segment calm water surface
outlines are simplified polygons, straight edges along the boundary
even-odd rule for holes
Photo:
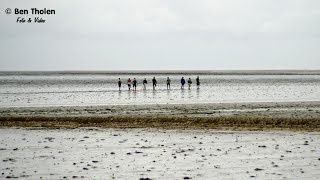
[[[116,104],[139,104],[172,103],[204,103],[227,102],[268,101],[320,101],[320,74],[303,71],[303,73],[287,73],[279,71],[274,73],[254,72],[238,72],[228,71],[223,73],[197,72],[180,72],[176,73],[170,72],[158,72],[154,73],[146,72],[132,73],[112,72],[100,73],[90,72],[86,73],[80,72],[74,72],[70,73],[62,72],[30,72],[26,73],[18,72],[0,72],[0,106],[4,107],[9,106],[42,106],[65,105],[93,105]],[[138,86],[137,91],[128,91],[126,81],[128,77],[138,79]],[[194,81],[190,90],[186,87],[181,91],[179,82],[181,77],[190,78]],[[152,90],[152,86],[151,81],[152,77],[156,77],[158,83],[156,90]],[[195,86],[195,78],[200,75],[201,85],[199,89]],[[166,84],[166,78],[171,77],[171,89],[167,91]],[[117,84],[118,78],[121,78],[123,82],[122,90],[119,92]],[[142,81],[146,77],[148,81],[147,90],[142,89]]]

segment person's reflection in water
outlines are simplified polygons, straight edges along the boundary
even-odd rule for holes
[[[118,98],[119,102],[121,102],[122,96],[122,91],[118,91]]]
[[[136,90],[134,91],[133,92],[133,99],[136,99],[137,94]]]
[[[170,95],[170,91],[172,90],[168,89],[167,92],[167,100],[171,100]]]
[[[183,89],[181,89],[181,98],[184,99],[185,94],[185,90]]]
[[[130,100],[131,100],[131,92],[129,91],[127,91],[128,95],[127,99]]]
[[[197,94],[197,100],[201,99],[200,98],[200,88],[197,88],[197,92],[196,90]]]
[[[188,91],[188,98],[191,99],[192,99],[193,95],[191,89],[190,90],[190,86],[189,84]]]
[[[141,100],[145,102],[148,101],[147,90],[145,89],[143,89],[143,100]]]
[[[158,98],[156,97],[156,93],[157,93],[155,89],[153,89],[152,94],[152,98],[154,99]]]

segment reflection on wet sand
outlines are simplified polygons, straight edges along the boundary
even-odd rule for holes
[[[200,97],[200,88],[198,86],[196,93],[197,91],[197,99],[201,98]]]
[[[197,103],[228,102],[269,101],[273,102],[286,101],[303,101],[320,100],[320,75],[238,75],[206,75],[200,76],[201,80],[201,85],[199,90],[195,84],[190,85],[192,89],[188,90],[188,84],[182,91],[180,81],[181,75],[177,74],[156,76],[158,83],[155,91],[152,91],[152,84],[147,84],[145,91],[143,85],[138,83],[137,91],[134,96],[132,91],[128,92],[128,87],[123,85],[119,94],[117,96],[118,89],[117,78],[128,79],[123,76],[132,76],[128,74],[120,75],[107,74],[102,76],[98,74],[87,74],[79,76],[73,75],[40,75],[36,76],[24,75],[7,75],[0,76],[0,106],[42,106],[59,105],[114,104],[132,104],[171,103]],[[168,76],[171,80],[171,90],[168,92],[165,82]],[[152,74],[144,74],[148,81],[155,76]],[[194,79],[197,75],[187,76]],[[135,75],[140,83],[141,80]]]

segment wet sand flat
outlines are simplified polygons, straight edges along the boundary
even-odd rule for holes
[[[271,102],[231,103],[175,104],[134,105],[85,106],[65,106],[43,107],[14,107],[0,108],[0,126],[7,127],[19,126],[24,127],[97,127],[122,128],[144,128],[148,127],[161,128],[227,128],[262,129],[266,128],[279,129],[279,128],[305,130],[320,130],[320,102],[314,102]]]
[[[142,178],[159,179],[254,179],[320,179],[320,132],[265,131],[228,131],[206,130],[191,130],[145,129],[113,129],[85,128],[69,129],[5,128],[0,130],[0,153],[0,179],[18,177],[33,179],[43,178],[48,179],[76,178],[95,179],[138,179]]]
[[[29,74],[0,74],[0,179],[9,178],[41,179],[70,179],[74,178],[95,179],[263,179],[320,179],[320,154],[319,149],[320,131],[320,78],[319,73],[313,74],[308,73],[303,75],[297,74],[201,74],[201,87],[181,90],[178,82],[181,76],[196,76],[196,74],[156,74],[160,83],[155,92],[149,88],[143,91],[140,85],[136,92],[123,90],[118,92],[115,82],[118,77],[124,78],[135,76],[151,78],[154,74],[65,74],[61,73]],[[167,75],[172,78],[172,90],[167,90],[164,84]]]

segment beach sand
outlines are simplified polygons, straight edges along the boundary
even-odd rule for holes
[[[9,107],[0,107],[0,114],[0,179],[7,178],[40,179],[70,179],[74,178],[95,179],[246,179],[254,178],[263,179],[320,179],[320,172],[320,102],[310,102],[262,102],[230,103],[162,104],[85,106]]]
[[[258,102],[236,103],[214,103],[192,104],[160,104],[138,105],[120,105],[98,106],[65,106],[43,107],[12,107],[0,108],[0,126],[6,126],[10,127],[14,126],[35,127],[66,127],[92,126],[101,127],[128,127],[141,128],[145,127],[176,128],[249,128],[258,129],[271,128],[275,129],[280,128],[293,129],[320,130],[320,101],[311,102]]]
[[[115,129],[85,128],[67,129],[61,128],[57,129],[29,128],[6,128],[0,130],[0,157],[1,161],[0,166],[1,173],[0,178],[53,179],[70,179],[74,178],[97,179],[138,179],[142,178],[159,179],[272,179],[320,179],[320,154],[319,150],[320,140],[320,132],[266,131],[233,131],[165,129]]]

